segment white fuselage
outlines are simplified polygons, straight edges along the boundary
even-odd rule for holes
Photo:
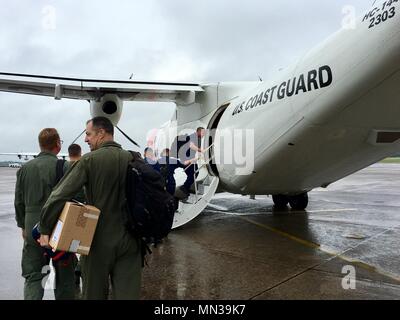
[[[309,191],[317,187],[326,186],[399,151],[400,140],[378,142],[377,137],[379,132],[392,132],[395,137],[400,131],[400,2],[387,1],[376,5],[379,11],[375,10],[358,20],[355,29],[343,29],[309,52],[297,63],[279,73],[269,81],[239,85],[223,83],[212,85],[196,98],[196,103],[189,106],[177,106],[178,131],[187,128],[195,128],[201,125],[207,127],[217,108],[224,104],[230,104],[219,120],[217,128],[221,131],[250,130],[254,133],[254,169],[247,175],[237,175],[237,163],[217,163],[220,185],[225,191],[242,194],[295,194]],[[213,151],[217,158],[226,151],[226,145],[216,139]],[[232,145],[240,145],[244,136],[239,135]]]

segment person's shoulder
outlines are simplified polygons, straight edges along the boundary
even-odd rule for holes
[[[140,152],[135,152],[137,151],[122,149],[121,147],[120,151],[123,153],[132,155],[134,154],[141,157],[142,159],[142,157]]]
[[[100,150],[96,150],[87,153],[83,155],[82,156],[79,161],[76,162],[75,165],[80,164],[82,164],[81,165],[89,162],[93,160],[94,159],[98,158],[99,154],[102,154],[98,152]]]
[[[83,154],[79,160],[80,161],[90,158],[94,152],[90,152],[86,153],[84,155]]]
[[[109,149],[104,147],[87,153],[82,156],[80,160],[81,162],[82,160],[84,161],[88,159],[95,158],[109,152]]]
[[[84,162],[90,160],[90,159],[94,159],[101,158],[109,154],[110,150],[109,148],[100,148],[98,149],[90,152],[83,155],[80,160]],[[122,149],[116,149],[118,153],[119,152],[128,157],[132,157],[132,155],[131,151],[128,151],[121,148]],[[115,152],[115,148],[114,151],[112,152]]]
[[[17,171],[18,174],[26,173],[26,174],[38,171],[40,167],[48,167],[49,165],[49,163],[44,161],[38,157],[37,157],[23,163],[22,164],[20,168]]]
[[[41,154],[34,159],[28,162],[30,166],[42,165],[53,164],[55,165],[59,160],[61,161],[56,155],[50,154]]]
[[[146,160],[142,155],[140,152],[130,150],[120,149],[120,151],[123,155],[124,157],[130,161],[132,160],[135,161],[139,160],[142,161],[151,165],[153,163],[149,162],[146,162]]]
[[[28,163],[24,163],[17,171],[16,174],[18,178],[19,176],[19,178],[23,176],[26,171],[26,164]]]
[[[27,162],[23,164],[22,168],[25,168],[25,170],[29,170],[30,168],[34,167],[38,164],[44,161],[45,160],[41,157],[37,157],[33,159],[28,161]]]
[[[30,167],[35,164],[36,160],[37,159],[34,159],[30,160],[26,162],[22,165],[21,169],[24,168],[25,168],[25,169]]]
[[[69,169],[74,165],[76,161],[65,161],[64,164],[64,170],[68,170]]]

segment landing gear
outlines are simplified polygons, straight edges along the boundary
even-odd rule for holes
[[[293,210],[304,210],[307,208],[308,204],[308,193],[304,193],[294,196],[279,195],[275,195],[272,197],[276,209],[278,209],[278,210],[287,208],[288,202]]]
[[[294,196],[290,196],[289,199],[290,206],[295,210],[301,210],[301,211],[306,209],[308,205],[308,194],[306,193],[305,193],[298,195]]]
[[[275,195],[271,198],[273,198],[273,203],[274,201],[275,208],[279,210],[287,208],[287,206],[289,202],[289,197],[285,195]]]

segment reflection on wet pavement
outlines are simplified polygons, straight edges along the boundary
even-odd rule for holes
[[[334,184],[327,189],[318,189],[310,193],[310,204],[307,212],[296,212],[289,210],[281,212],[274,211],[272,199],[265,196],[258,196],[255,200],[237,195],[221,194],[216,196],[203,214],[193,222],[171,233],[161,246],[154,249],[143,272],[142,299],[400,299],[400,187],[400,165],[390,164],[378,164]],[[23,280],[20,275],[20,261],[22,244],[19,231],[15,225],[13,207],[14,169],[0,168],[0,244],[1,250],[0,299],[22,299]],[[352,265],[356,268],[357,290],[343,290],[342,283],[344,277],[343,266]],[[46,298],[53,299],[51,292],[46,292]]]

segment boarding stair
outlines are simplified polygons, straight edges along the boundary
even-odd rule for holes
[[[173,229],[181,227],[194,219],[205,209],[217,190],[219,182],[219,178],[210,174],[207,168],[212,159],[205,160],[203,156],[198,155],[196,163],[198,168],[195,172],[195,182],[192,187],[192,191],[187,199],[179,202],[179,207],[174,217]],[[187,176],[183,170],[176,173],[177,187],[182,186]]]

